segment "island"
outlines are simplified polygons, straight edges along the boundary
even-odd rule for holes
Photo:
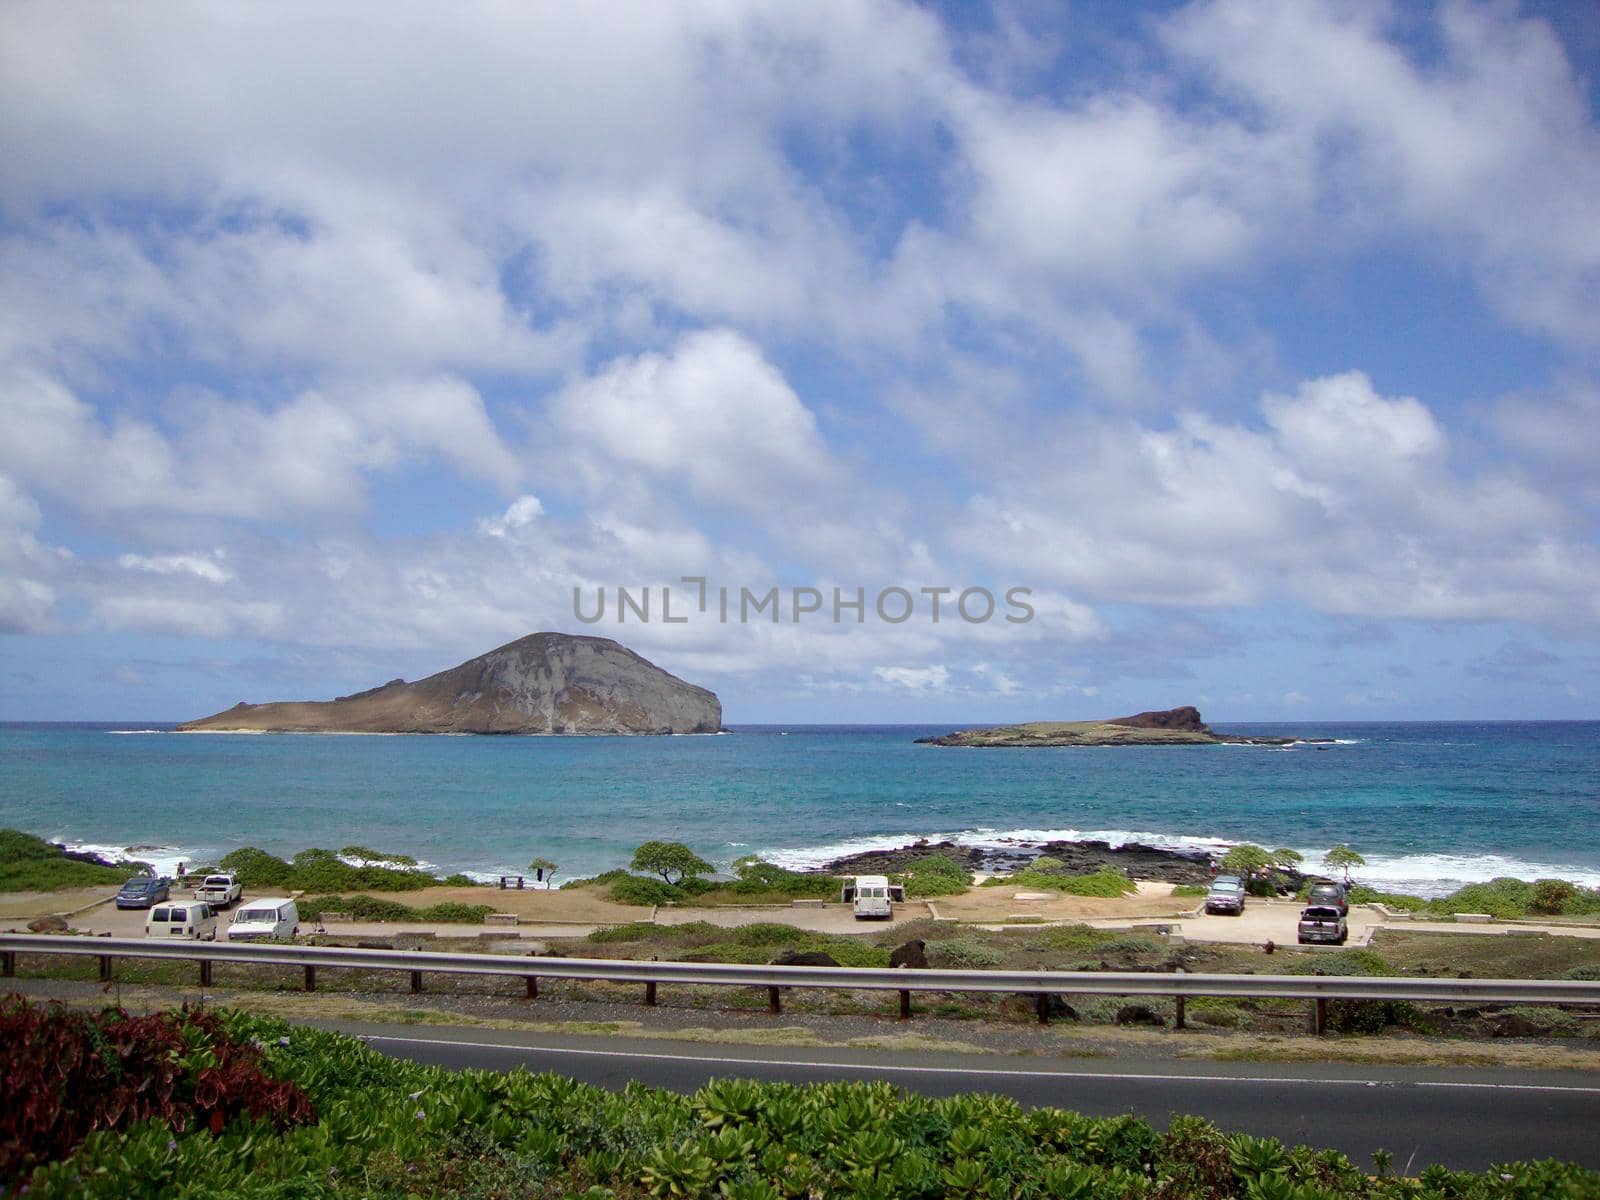
[[[1035,722],[1009,726],[963,730],[944,735],[915,739],[919,743],[941,746],[987,748],[1212,745],[1226,744],[1280,746],[1300,742],[1328,744],[1334,739],[1215,734],[1203,721],[1197,708],[1184,705],[1175,709],[1144,712],[1130,716],[1089,722]]]
[[[221,713],[178,725],[179,732],[511,734],[515,735],[712,734],[721,728],[721,705],[715,693],[676,677],[611,639],[541,631],[411,684],[400,678],[373,689],[327,701],[294,701],[257,704],[241,703]]]

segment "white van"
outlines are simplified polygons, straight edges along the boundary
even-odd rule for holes
[[[232,941],[291,939],[298,931],[298,909],[294,900],[283,898],[268,898],[244,902],[234,915],[227,932],[227,940]]]
[[[177,937],[215,942],[217,934],[217,917],[210,905],[200,901],[176,901],[152,906],[146,921],[145,936],[162,938]]]
[[[904,886],[890,884],[886,876],[874,875],[870,876],[858,876],[846,881],[842,888],[841,901],[852,904],[855,919],[889,919],[892,915],[892,900],[904,900]]]

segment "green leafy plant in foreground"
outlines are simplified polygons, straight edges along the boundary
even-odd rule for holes
[[[316,1113],[315,1125],[229,1119],[217,1134],[156,1120],[135,1121],[119,1133],[91,1132],[74,1151],[41,1166],[27,1178],[31,1196],[200,1200],[305,1197],[541,1197],[717,1197],[729,1200],[986,1197],[1146,1200],[1543,1200],[1600,1194],[1600,1174],[1559,1162],[1509,1163],[1478,1174],[1428,1166],[1417,1178],[1370,1176],[1339,1153],[1226,1133],[1197,1117],[1176,1117],[1164,1133],[1134,1116],[1097,1118],[1053,1108],[1026,1110],[1009,1098],[975,1094],[933,1099],[877,1083],[778,1084],[720,1079],[687,1096],[631,1084],[616,1094],[554,1075],[447,1070],[384,1057],[352,1038],[235,1013],[218,1015],[222,1036],[258,1050],[261,1069],[278,1084],[299,1088]]]

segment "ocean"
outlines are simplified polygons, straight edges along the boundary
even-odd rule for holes
[[[915,739],[953,726],[744,726],[715,736],[566,738],[294,735],[191,735],[142,724],[0,724],[0,823],[75,846],[135,854],[167,871],[250,844],[278,854],[355,844],[412,855],[431,868],[482,876],[520,870],[535,854],[557,862],[562,880],[625,865],[635,845],[653,837],[686,842],[721,868],[750,853],[790,867],[808,867],[856,850],[901,845],[920,837],[985,846],[1077,838],[1219,848],[1239,840],[1298,849],[1314,864],[1331,844],[1348,843],[1368,860],[1354,876],[1375,886],[1435,895],[1492,876],[1557,877],[1600,887],[1600,722],[1217,725],[1219,732],[1338,739],[1334,745],[1017,749],[954,749],[916,745]]]

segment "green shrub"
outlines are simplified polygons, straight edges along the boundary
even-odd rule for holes
[[[891,878],[905,886],[907,898],[927,898],[964,893],[971,885],[971,875],[964,867],[942,854],[931,854],[910,864]]]
[[[622,878],[614,880],[609,886],[611,898],[617,903],[640,906],[654,906],[683,900],[687,896],[683,890],[648,877],[624,874]]]
[[[1541,915],[1556,915],[1562,913],[1566,904],[1576,897],[1579,893],[1577,886],[1565,880],[1553,879],[1541,879],[1534,882],[1531,896],[1527,905],[1527,911],[1532,914]]]
[[[220,864],[222,870],[235,874],[247,889],[299,890],[310,894],[358,891],[411,891],[439,885],[441,881],[427,873],[413,868],[349,865],[330,849],[310,848],[299,852],[289,862],[254,847],[243,847],[224,856]]]
[[[956,937],[927,943],[927,954],[931,962],[939,966],[955,969],[989,969],[997,967],[1004,961],[1004,955],[994,947],[975,937]]]
[[[586,940],[592,943],[605,943],[639,941],[652,936],[662,928],[649,921],[636,921],[609,927],[596,929],[586,935]]]
[[[734,882],[717,885],[720,889],[732,892],[743,897],[826,898],[839,896],[842,880],[831,875],[795,872],[758,859],[751,858],[734,865],[737,877]]]
[[[1024,870],[1002,881],[1006,885],[1044,890],[1054,890],[1069,894],[1093,897],[1117,898],[1136,891],[1136,883],[1116,871],[1103,869],[1094,873],[1078,875],[1045,874]],[[986,885],[992,885],[995,881],[986,881]]]
[[[59,847],[39,837],[14,829],[0,829],[0,892],[35,891],[54,891],[70,888],[116,886],[140,871],[142,864],[130,863],[111,866],[68,859]]]
[[[1118,935],[1086,925],[1073,924],[1053,927],[1037,936],[1035,943],[1046,949],[1070,952],[1088,952],[1100,950],[1106,943],[1116,940]]]
[[[1392,964],[1374,951],[1364,948],[1350,948],[1329,952],[1318,952],[1308,955],[1301,955],[1284,969],[1286,974],[1320,974],[1330,976],[1360,976],[1375,977],[1394,976],[1396,972]]]
[[[1428,903],[1424,898],[1406,894],[1383,892],[1365,885],[1355,885],[1350,889],[1349,900],[1351,904],[1367,904],[1380,903],[1397,910],[1415,912],[1425,909]],[[1310,886],[1309,882],[1301,889],[1300,898],[1304,900]]]
[[[1583,981],[1600,981],[1600,964],[1582,964],[1569,969],[1561,976],[1565,979]]]
[[[479,923],[494,909],[491,905],[454,902],[444,902],[428,906],[414,907],[392,900],[358,894],[354,895],[321,895],[304,897],[297,903],[302,919],[314,919],[331,912],[348,913],[352,918],[363,921],[396,922]]]
[[[1179,884],[1174,886],[1171,895],[1176,898],[1194,898],[1206,896],[1209,890],[1205,885],[1195,884]]]
[[[1516,919],[1525,915],[1533,893],[1533,885],[1511,877],[1500,877],[1485,883],[1468,884],[1448,896],[1429,901],[1426,912],[1442,914],[1452,914],[1462,912],[1486,913],[1499,919]]]
[[[1437,1031],[1422,1009],[1408,1001],[1333,999],[1327,1003],[1327,1027],[1335,1033],[1373,1035],[1393,1026],[1403,1027],[1419,1033],[1432,1033]]]
[[[1249,1014],[1237,1000],[1211,997],[1197,997],[1187,1001],[1186,1010],[1189,1019],[1201,1024],[1225,1028],[1237,1028],[1249,1023]]]
[[[353,1038],[225,1010],[216,1018],[235,1045],[257,1047],[265,1074],[303,1090],[317,1123],[284,1127],[238,1117],[217,1131],[152,1121],[89,1134],[77,1149],[38,1168],[25,1181],[34,1200],[109,1200],[132,1196],[194,1195],[287,1198],[543,1196],[593,1200],[617,1196],[836,1197],[1043,1196],[1132,1200],[1215,1200],[1235,1196],[1315,1196],[1320,1200],[1400,1200],[1424,1194],[1474,1200],[1505,1196],[1534,1200],[1600,1195],[1600,1173],[1557,1162],[1499,1164],[1478,1174],[1422,1167],[1419,1180],[1370,1177],[1341,1154],[1223,1134],[1201,1118],[1175,1117],[1166,1136],[1133,1115],[1099,1118],[977,1093],[932,1099],[877,1082],[794,1085],[719,1078],[689,1096],[632,1084],[616,1093],[551,1074],[456,1071],[385,1057]],[[1083,1007],[1116,1009],[1122,1002],[1106,996]]]
[[[1563,915],[1574,916],[1587,916],[1600,915],[1600,888],[1593,889],[1579,889],[1564,902],[1561,911]]]

